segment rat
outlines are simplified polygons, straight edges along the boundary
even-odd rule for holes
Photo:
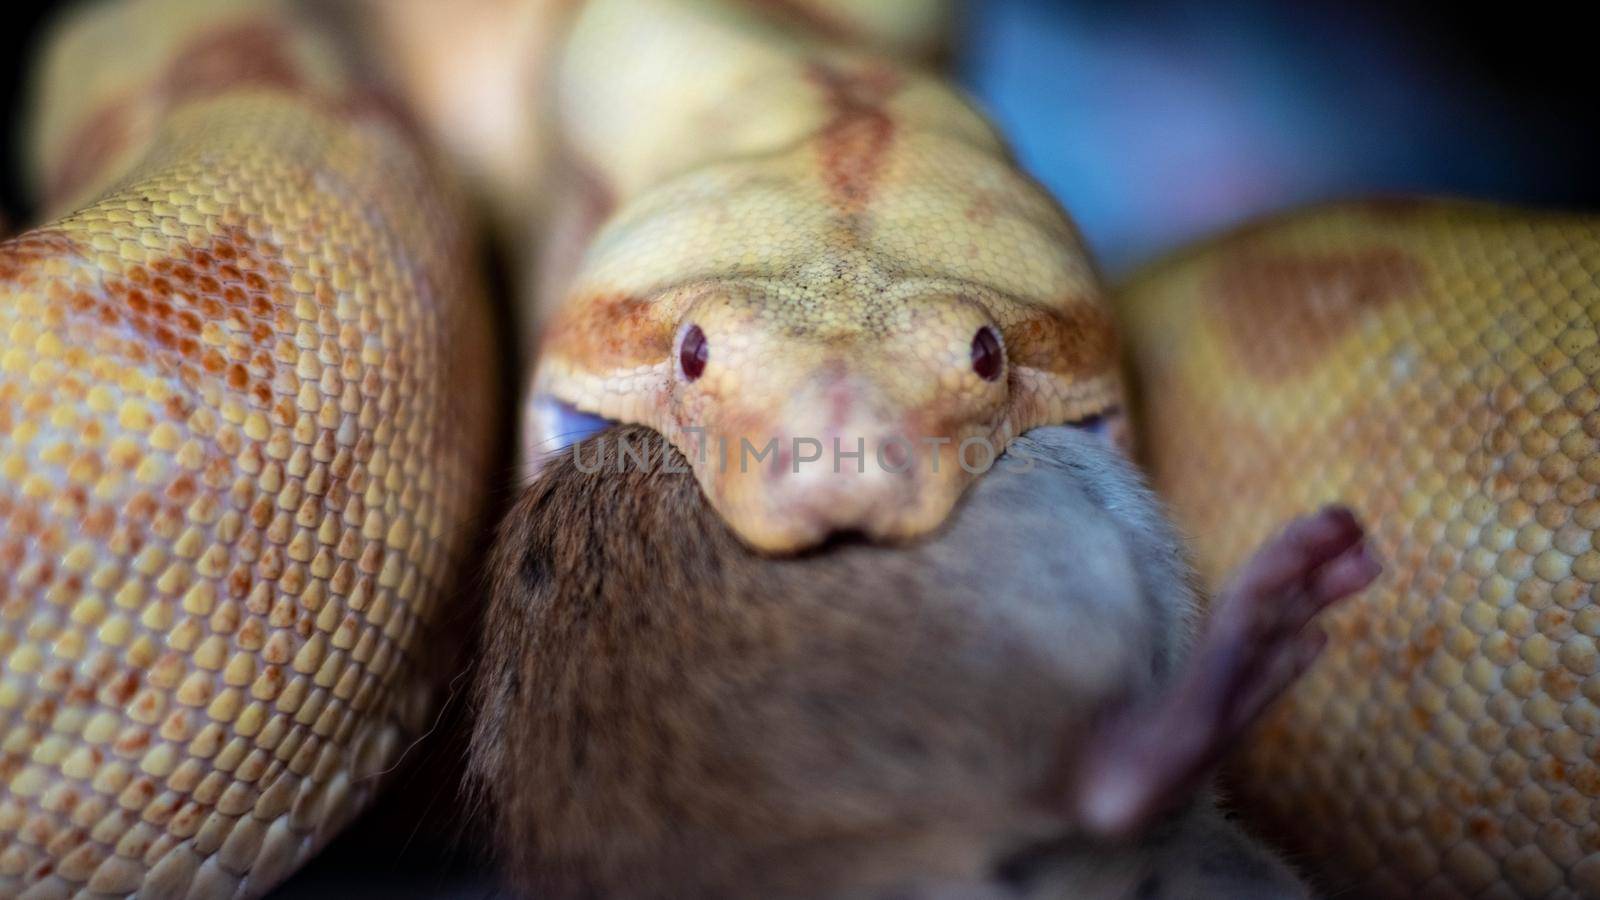
[[[1323,647],[1317,611],[1369,584],[1380,569],[1352,512],[1334,506],[1295,521],[1258,551],[1215,598],[1205,624],[1178,537],[1132,465],[1100,436],[1066,426],[1037,429],[1016,440],[930,539],[892,547],[842,538],[802,555],[775,557],[751,551],[716,514],[682,459],[660,435],[636,425],[603,430],[545,464],[502,525],[493,551],[477,678],[469,771],[492,814],[500,857],[511,885],[537,897],[1299,898],[1310,895],[1290,869],[1221,815],[1208,781],[1212,765]]]

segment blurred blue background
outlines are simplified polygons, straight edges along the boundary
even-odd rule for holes
[[[1024,164],[1065,203],[1108,272],[1116,274],[1186,240],[1257,214],[1330,196],[1383,192],[1441,193],[1573,207],[1596,205],[1594,121],[1600,98],[1587,28],[1554,5],[1519,4],[1477,12],[1451,4],[1227,0],[1129,3],[994,0],[971,6],[961,49],[963,79],[1007,132]]]

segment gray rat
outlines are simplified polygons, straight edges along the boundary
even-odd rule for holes
[[[709,506],[677,453],[649,429],[620,426],[590,438],[545,465],[499,530],[477,677],[470,770],[494,817],[498,848],[512,885],[537,897],[983,897],[1296,898],[1308,895],[1293,873],[1219,815],[1206,776],[1219,754],[1314,657],[1324,638],[1308,621],[1322,607],[1365,586],[1379,572],[1354,516],[1334,507],[1293,523],[1243,567],[1196,635],[1197,601],[1179,541],[1136,471],[1098,437],[1070,427],[1039,429],[1019,439],[970,491],[950,523],[929,541],[895,547],[843,542],[797,557],[763,557],[740,544]]]

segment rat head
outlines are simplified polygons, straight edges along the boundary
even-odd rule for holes
[[[811,545],[836,532],[853,531],[875,538],[903,538],[929,531],[943,520],[974,473],[989,467],[1003,442],[1009,398],[1005,340],[983,306],[956,297],[919,302],[913,313],[836,303],[813,314],[802,303],[774,305],[771,300],[713,293],[686,307],[674,332],[666,431],[688,458],[713,505],[744,539],[761,550],[792,550]]]
[[[599,416],[651,426],[666,435],[688,460],[710,502],[739,536],[757,549],[776,552],[800,551],[840,532],[893,541],[917,536],[939,527],[972,479],[992,466],[1011,438],[1028,428],[1100,414],[1116,403],[1118,391],[1109,318],[1095,305],[1085,317],[957,289],[909,285],[856,299],[740,284],[717,285],[648,300],[598,298],[591,305],[578,304],[546,334],[537,390]]]

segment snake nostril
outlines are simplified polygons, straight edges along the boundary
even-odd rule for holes
[[[973,339],[971,349],[971,361],[974,372],[986,381],[994,381],[1000,376],[1003,366],[1003,352],[998,337],[990,326],[985,325],[979,328]]]
[[[910,449],[905,442],[890,440],[882,443],[879,449],[879,457],[882,465],[890,471],[896,473],[905,471],[911,465]]]
[[[685,332],[680,346],[679,359],[684,376],[691,381],[698,379],[703,373],[708,360],[709,352],[708,342],[701,327],[692,323]]]

